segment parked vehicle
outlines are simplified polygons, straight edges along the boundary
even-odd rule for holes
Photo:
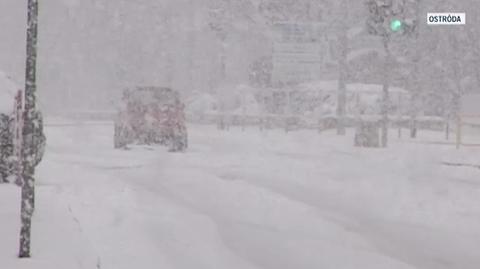
[[[168,146],[170,151],[176,152],[185,150],[188,145],[188,140],[184,108],[186,108],[181,101],[178,92],[166,87],[138,87],[131,89],[124,90],[119,110],[116,117],[114,127],[114,148],[124,148],[131,144],[159,144]]]

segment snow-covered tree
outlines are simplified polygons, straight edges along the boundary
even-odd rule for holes
[[[273,65],[272,64],[272,57],[263,56],[265,57],[261,57],[252,63],[249,68],[250,72],[249,73],[249,79],[250,85],[257,87],[265,88],[271,86],[272,80]]]

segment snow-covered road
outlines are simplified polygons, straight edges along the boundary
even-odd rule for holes
[[[8,207],[0,203],[0,216],[12,219],[0,235],[6,235],[5,243],[0,244],[0,266],[6,261],[8,268],[146,268],[220,268],[317,269],[372,268],[480,269],[480,257],[477,253],[480,246],[480,168],[444,166],[442,162],[475,163],[480,149],[473,148],[456,151],[452,146],[412,143],[407,140],[394,140],[389,150],[352,148],[352,138],[306,131],[288,133],[278,130],[263,132],[253,128],[243,131],[235,129],[222,133],[210,126],[190,126],[190,150],[182,154],[172,154],[159,147],[136,147],[126,151],[112,149],[112,127],[107,125],[76,125],[47,127],[48,146],[45,158],[38,170],[38,202],[34,226],[34,261],[19,262],[14,259],[16,241],[15,207]],[[1,187],[0,201],[16,199],[14,188]],[[434,133],[422,139],[433,139]]]

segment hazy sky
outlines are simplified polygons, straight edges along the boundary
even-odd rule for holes
[[[214,33],[208,29],[207,6],[214,0],[134,0],[81,0],[40,0],[40,10],[38,75],[40,100],[46,108],[53,110],[60,108],[65,104],[73,104],[81,106],[102,107],[109,103],[113,95],[125,87],[136,85],[167,85],[171,79],[171,86],[185,92],[196,90],[208,91],[217,85],[220,71],[219,56],[221,45]],[[26,1],[14,0],[0,0],[0,69],[9,74],[23,85],[25,45]],[[238,24],[231,30],[226,42],[227,63],[227,81],[232,84],[248,83],[248,67],[255,59],[271,54],[272,44],[261,28],[237,18]],[[428,11],[436,11],[440,7],[450,7],[454,11],[461,11],[462,7],[470,7],[467,11],[467,21],[472,23],[477,19],[474,15],[475,9],[480,5],[474,0],[442,1],[425,0]],[[350,0],[351,15],[353,26],[364,25],[365,14],[361,0]],[[444,31],[429,33],[432,38],[428,43],[443,42],[447,39]],[[357,69],[364,69],[365,65],[359,64]],[[324,13],[330,16],[331,11],[327,9]],[[438,34],[438,42],[434,39]]]

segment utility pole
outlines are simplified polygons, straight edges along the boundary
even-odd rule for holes
[[[385,57],[383,71],[381,117],[380,123],[381,133],[381,147],[387,147],[388,141],[388,128],[389,120],[388,116],[389,108],[389,89],[390,83],[389,72],[392,72],[389,69],[391,65],[390,63],[391,59],[390,48],[389,44],[391,39],[392,31],[398,31],[401,26],[400,21],[394,20],[396,16],[394,9],[394,5],[393,0],[382,0],[378,1],[374,0],[367,0],[366,2],[369,13],[369,16],[367,20],[367,28],[370,34],[371,34],[381,37],[385,53]]]
[[[188,5],[190,6],[187,8],[188,16],[188,28],[187,32],[188,48],[188,57],[187,61],[188,65],[187,76],[187,84],[186,86],[190,89],[196,89],[196,85],[194,85],[195,59],[194,61],[195,54],[196,32],[196,19],[195,15],[196,5],[195,7],[196,0],[189,0]]]
[[[420,69],[420,60],[422,57],[420,47],[419,49],[420,36],[419,32],[421,27],[419,23],[414,23],[416,24],[411,26],[410,33],[412,41],[411,45],[413,49],[412,56],[413,65],[412,68],[412,75],[411,79],[412,83],[412,90],[410,104],[410,121],[409,119],[410,137],[413,138],[417,138],[418,124],[417,119],[419,111],[419,101],[421,93],[420,77],[419,73]],[[416,6],[410,8],[413,12],[412,16],[419,22],[422,16],[422,8],[423,0],[417,0],[412,3]]]
[[[383,35],[383,43],[385,54],[383,79],[382,92],[382,96],[381,119],[381,146],[385,148],[388,146],[389,109],[390,105],[390,96],[389,89],[391,81],[390,76],[392,65],[392,57],[389,44],[390,42],[390,35]]]
[[[26,57],[26,63],[25,86],[24,97],[23,120],[24,124],[22,132],[23,139],[21,150],[21,159],[19,160],[21,167],[19,172],[21,177],[22,188],[21,193],[21,222],[19,258],[30,258],[31,233],[31,223],[35,205],[35,183],[34,176],[35,164],[27,157],[33,155],[35,148],[35,125],[34,121],[35,117],[35,108],[36,100],[35,96],[36,88],[36,71],[37,49],[38,17],[38,0],[28,0],[28,19],[27,28]]]
[[[389,111],[390,102],[389,89],[391,81],[391,73],[393,69],[393,56],[390,45],[394,34],[406,36],[416,32],[419,19],[415,16],[411,17],[408,11],[412,8],[411,5],[415,5],[418,7],[419,0],[411,1],[407,2],[399,0],[366,0],[367,7],[369,12],[369,16],[367,20],[367,28],[370,34],[376,35],[382,38],[385,56],[382,93],[383,93],[381,113],[381,122],[382,137],[381,141],[382,147],[387,147],[388,143]]]
[[[347,95],[348,67],[347,61],[347,57],[349,49],[348,30],[348,22],[349,14],[347,2],[346,0],[342,0],[339,7],[341,14],[342,19],[339,24],[340,24],[339,35],[339,45],[340,49],[339,58],[339,77],[338,82],[337,105],[336,115],[337,117],[337,135],[345,135],[346,133],[345,119],[346,115]]]
[[[231,4],[229,1],[213,1],[212,5],[209,8],[209,28],[213,31],[220,42],[220,50],[219,54],[220,68],[220,85],[223,88],[220,88],[221,92],[217,92],[218,99],[220,100],[219,109],[218,126],[217,126],[219,130],[225,130],[229,128],[225,121],[225,104],[226,94],[224,91],[223,87],[226,83],[227,71],[227,42],[229,29],[233,28],[231,24],[232,23]]]

